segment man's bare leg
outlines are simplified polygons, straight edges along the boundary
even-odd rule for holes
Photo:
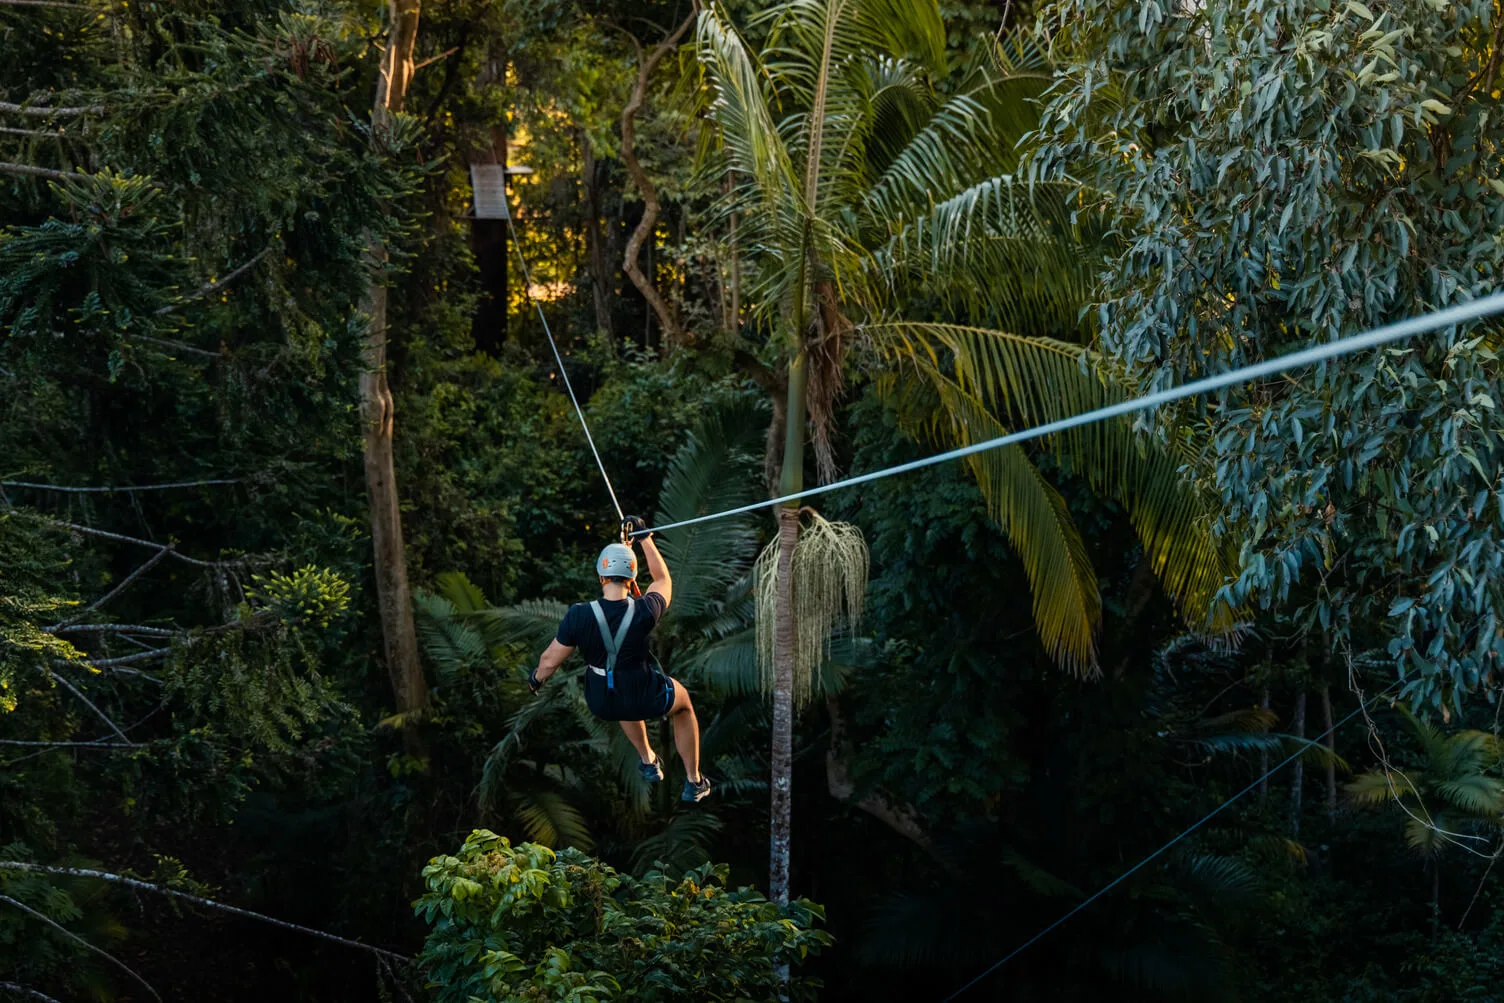
[[[623,721],[619,723],[628,740],[636,751],[642,764],[651,764],[655,757],[650,745],[647,729],[644,721]]]
[[[699,730],[697,718],[687,690],[678,680],[674,678],[674,701],[669,713],[673,726],[676,747],[685,766],[687,778],[697,784],[700,780],[699,763]]]

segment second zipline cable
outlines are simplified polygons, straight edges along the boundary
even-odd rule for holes
[[[557,364],[560,375],[575,409],[580,423],[619,519],[624,522],[625,516],[587,423],[583,410],[573,388],[559,350],[541,306],[532,295],[530,273],[510,210],[508,210],[507,225],[523,275],[526,296],[536,309]]]

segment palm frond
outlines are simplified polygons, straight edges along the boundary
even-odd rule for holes
[[[758,478],[752,474],[762,464],[758,453],[767,419],[759,407],[745,405],[712,411],[704,416],[671,462],[660,491],[655,521],[662,525],[744,505],[757,497]],[[664,532],[660,545],[675,580],[675,600],[670,609],[675,619],[694,619],[714,612],[729,588],[746,576],[757,551],[758,521],[749,513]]]
[[[1375,805],[1416,795],[1415,789],[1407,778],[1397,773],[1369,772],[1358,776],[1345,786],[1346,795],[1351,802],[1358,805]]]
[[[1235,623],[1234,612],[1217,600],[1217,593],[1233,572],[1231,550],[1211,534],[1216,515],[1199,485],[1187,474],[1191,459],[1182,446],[1136,435],[1128,420],[1114,419],[1077,427],[1046,439],[1045,446],[1069,457],[1072,469],[1081,473],[1098,489],[1123,503],[1163,588],[1192,625],[1218,633]],[[1124,400],[1123,392],[1093,369],[1096,359],[1080,347],[1044,338],[1031,338],[964,326],[900,321],[865,326],[881,353],[893,363],[911,362],[920,374],[942,386],[954,382],[974,402],[969,410],[998,415],[987,422],[977,417],[985,435],[964,423],[952,425],[954,442],[971,443],[997,433],[1001,422],[1015,428],[1032,427],[1080,414]],[[944,377],[940,367],[948,356],[955,368],[955,380]]]
[[[1434,788],[1436,793],[1454,807],[1473,817],[1495,819],[1504,811],[1504,782],[1482,774],[1472,773],[1453,779],[1437,783]]]
[[[1214,900],[1223,906],[1242,904],[1254,896],[1260,888],[1258,874],[1245,862],[1235,857],[1213,854],[1188,855],[1178,860],[1172,870],[1176,883],[1182,890],[1190,892],[1200,905]]]
[[[440,684],[450,684],[462,670],[490,661],[485,640],[478,631],[458,615],[454,603],[447,598],[419,590],[414,592],[415,628],[424,659],[433,669]]]
[[[999,526],[1022,561],[1031,588],[1033,616],[1042,645],[1057,663],[1083,676],[1096,672],[1096,640],[1101,620],[1101,602],[1095,574],[1082,539],[1062,496],[1046,481],[1021,447],[1012,446],[973,455],[966,460],[987,502],[990,515]],[[930,415],[923,430],[939,443],[968,443],[1001,435],[1005,431],[978,400],[937,370],[927,370],[930,385],[939,392],[939,409]],[[900,423],[915,431],[913,413],[900,408]]]
[[[513,606],[485,608],[467,618],[476,628],[488,644],[523,644],[541,651],[554,637],[560,622],[569,607],[565,604],[550,600],[526,600]]]
[[[471,614],[489,607],[479,588],[472,583],[464,573],[455,570],[438,574],[435,580],[438,594],[449,600],[458,614]]]
[[[871,271],[880,283],[871,293],[878,302],[896,303],[917,291],[939,298],[951,307],[989,318],[1006,329],[1041,332],[1070,332],[1083,328],[1082,307],[1090,302],[1097,269],[1093,248],[1104,239],[1066,202],[1074,188],[1064,183],[1023,183],[1006,174],[975,182],[944,201],[903,209],[899,216],[879,218],[872,226],[889,236],[873,250]]]
[[[723,824],[718,817],[706,810],[676,812],[663,829],[639,843],[632,856],[632,869],[638,876],[655,870],[674,877],[710,861],[709,849],[715,836],[722,830]]]
[[[1405,827],[1405,838],[1408,846],[1425,856],[1433,856],[1441,852],[1447,844],[1444,834],[1446,827],[1442,824],[1444,820],[1439,817],[1434,818],[1428,823],[1424,817],[1412,816],[1407,819]]]
[[[529,841],[553,848],[573,846],[583,850],[589,850],[594,844],[583,816],[578,809],[556,791],[536,790],[517,796],[514,811]]]

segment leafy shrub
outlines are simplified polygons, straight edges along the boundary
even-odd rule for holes
[[[727,890],[728,867],[704,865],[674,882],[656,871],[639,879],[620,873],[573,848],[557,853],[530,842],[513,847],[508,840],[482,828],[471,833],[457,856],[435,856],[422,872],[429,891],[415,903],[415,911],[432,926],[420,959],[441,1002],[554,1000],[587,1003],[591,1001],[758,1000],[779,996],[778,966],[797,963],[831,942],[829,934],[811,927],[824,916],[819,906],[801,899],[782,910],[751,888]],[[818,982],[794,977],[789,986],[790,999],[813,999]]]

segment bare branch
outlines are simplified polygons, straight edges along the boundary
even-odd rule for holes
[[[405,962],[412,961],[407,956],[357,941],[215,901],[210,899],[123,875],[90,869],[50,866],[10,860],[0,860],[0,870],[13,870],[33,873],[97,879],[120,884],[139,890],[176,898],[202,906],[230,913],[370,952],[377,955]]]
[[[205,350],[173,340],[137,335],[134,340],[149,343],[173,349],[181,352],[185,352],[211,358],[219,358],[223,353],[216,351]]]
[[[0,127],[0,134],[7,134],[50,138],[60,137],[65,134],[60,130],[39,130],[21,129],[10,127]],[[0,0],[0,4],[6,2],[6,0]]]
[[[0,174],[8,174],[29,177],[37,177],[49,180],[64,181],[69,180],[73,175],[58,171],[29,165],[4,162],[0,162]]]
[[[677,316],[658,292],[652,280],[642,272],[639,261],[641,247],[652,234],[660,213],[660,205],[656,187],[641,166],[635,152],[635,118],[644,105],[651,74],[658,64],[678,43],[698,15],[698,1],[692,1],[689,15],[675,30],[643,57],[641,45],[633,34],[628,33],[637,52],[639,65],[637,78],[631,96],[622,112],[620,155],[644,201],[643,215],[628,241],[624,256],[624,270],[646,300],[663,327],[666,341],[671,344],[682,338],[682,327]]]
[[[250,269],[273,250],[273,245],[268,245],[255,255],[223,277],[207,284],[176,302],[160,308],[153,313],[158,317],[179,309],[184,305],[204,297],[227,285]]]
[[[139,743],[122,744],[117,742],[89,741],[35,741],[4,739],[0,739],[0,745],[7,745],[49,748],[94,748],[117,749],[134,749],[142,747]]]
[[[170,655],[170,649],[162,648],[122,656],[94,661],[71,661],[63,659],[54,660],[55,664],[62,666],[79,664],[92,669],[99,670],[153,660]]]
[[[16,481],[0,481],[0,485],[7,487],[16,487],[67,493],[95,493],[108,494],[163,490],[242,483],[243,479],[210,479],[195,481],[140,485],[102,486],[97,487],[83,486],[68,486]]]
[[[181,633],[180,630],[129,624],[99,623],[101,624],[69,624],[51,628],[46,628],[46,632],[54,634],[118,632],[124,634],[142,634],[161,637],[174,637]]]
[[[60,1003],[57,1000],[33,988],[10,982],[0,981],[0,990],[21,994],[48,1003]],[[0,0],[0,2],[14,2],[14,0]]]
[[[150,558],[130,574],[109,592],[89,605],[85,610],[64,623],[71,624],[82,618],[88,613],[99,609],[124,591],[142,575],[153,567],[173,550],[173,545],[170,544],[161,548]]]
[[[9,896],[0,894],[0,900],[28,914],[52,928],[68,939],[103,957],[127,973],[161,1003],[161,998],[153,986],[132,969],[117,958],[78,935],[67,929],[46,915]]]
[[[29,6],[86,10],[98,13],[111,13],[104,8],[91,6],[87,4],[67,2],[60,0],[0,0],[0,5],[9,6]]]
[[[414,64],[412,68],[413,73],[432,64],[443,60],[459,51],[460,47],[456,46],[444,52]]]
[[[49,117],[64,116],[72,116],[88,114],[101,114],[105,112],[105,107],[101,105],[70,107],[62,107],[27,105],[22,105],[5,102],[0,102],[0,112],[8,112],[18,114]]]
[[[838,698],[828,695],[826,700],[831,722],[829,744],[827,752],[827,784],[831,795],[839,801],[851,803],[881,821],[894,831],[910,840],[931,855],[935,855],[935,846],[912,805],[896,802],[884,792],[876,791],[855,799],[855,784],[850,777],[846,761],[850,751]]]
[[[63,676],[56,673],[46,673],[50,678],[60,684],[96,714],[123,741],[130,743],[129,739],[114,721],[106,715],[76,687]]]
[[[37,516],[38,518],[55,526],[84,534],[147,547],[161,551],[177,560],[196,566],[209,568],[232,567],[238,562],[205,561],[189,557],[178,552],[170,545],[166,546],[153,542],[63,521]]]

